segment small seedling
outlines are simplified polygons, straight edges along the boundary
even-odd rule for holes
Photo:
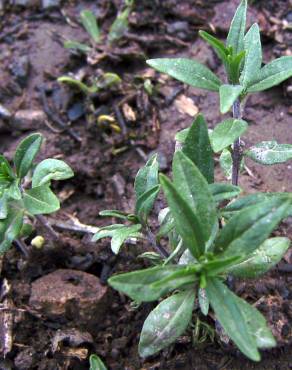
[[[58,199],[51,189],[51,181],[68,179],[73,176],[73,172],[69,166],[63,161],[55,159],[46,159],[35,165],[34,160],[40,150],[43,139],[42,134],[36,133],[28,136],[21,142],[16,149],[13,160],[14,166],[12,167],[6,158],[2,154],[0,157],[0,254],[4,254],[10,247],[14,240],[25,234],[28,227],[25,221],[27,217],[32,218],[35,216],[52,213],[56,211],[60,208],[60,203]]]
[[[156,267],[113,276],[109,280],[109,285],[138,302],[160,301],[158,305],[145,320],[140,338],[139,352],[142,357],[151,356],[174,342],[187,328],[199,309],[204,316],[212,309],[218,322],[242,353],[252,360],[260,361],[260,349],[274,347],[276,343],[263,315],[254,307],[232,292],[225,282],[228,275],[240,278],[257,278],[278,263],[289,247],[290,239],[283,237],[270,237],[281,221],[292,214],[292,195],[288,193],[260,193],[239,197],[241,190],[238,186],[238,179],[242,158],[247,156],[262,164],[268,165],[282,163],[291,158],[292,145],[272,142],[261,143],[244,151],[239,137],[247,130],[248,124],[241,117],[241,101],[250,93],[266,90],[292,76],[292,57],[282,57],[262,67],[262,56],[259,29],[255,23],[245,35],[247,0],[242,0],[232,21],[226,44],[205,32],[199,33],[215,50],[226,68],[228,84],[223,84],[217,76],[206,67],[193,60],[185,59],[155,59],[147,62],[154,68],[192,86],[218,92],[220,96],[220,107],[223,114],[233,109],[233,118],[223,121],[210,133],[202,115],[198,116],[190,128],[179,133],[176,138],[180,145],[173,158],[172,167],[172,180],[160,173],[157,159],[154,155],[138,173],[135,182],[136,206],[131,214],[114,210],[100,212],[102,216],[109,216],[121,219],[123,223],[104,227],[94,236],[94,240],[110,236],[113,253],[118,253],[123,243],[132,239],[144,239],[156,250],[142,254]],[[153,233],[149,217],[161,188],[165,196],[168,207],[161,210],[158,217],[160,227],[157,233]],[[214,180],[214,153],[221,153],[221,162],[232,176],[232,184],[218,183]],[[169,243],[166,250],[161,244],[161,239]]]
[[[104,364],[100,357],[94,354],[92,355],[91,355],[89,360],[90,364],[90,366],[89,370],[107,370],[107,368]]]

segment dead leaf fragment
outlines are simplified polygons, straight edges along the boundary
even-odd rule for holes
[[[126,103],[122,106],[123,113],[127,121],[134,122],[136,121],[136,115],[134,111],[130,105]]]
[[[179,112],[183,114],[187,114],[192,117],[196,116],[198,114],[199,110],[197,106],[194,103],[191,98],[184,96],[186,95],[182,95],[175,100],[175,105]]]

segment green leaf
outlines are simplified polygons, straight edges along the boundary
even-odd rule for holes
[[[148,160],[144,167],[141,168],[138,172],[135,179],[134,187],[136,196],[136,200],[137,200],[146,192],[155,186],[159,184],[158,178],[159,164],[157,158],[157,154],[155,154]]]
[[[111,248],[113,252],[113,253],[118,254],[121,247],[126,240],[132,237],[136,237],[138,232],[140,231],[142,226],[139,224],[138,224],[130,226],[126,226],[115,231],[112,237],[111,244]]]
[[[287,211],[291,206],[291,197],[283,197],[279,196],[242,210],[232,217],[226,225],[221,231],[215,242],[215,251],[218,253],[224,252],[222,257],[227,257],[236,255],[247,256],[255,250],[267,239],[270,234],[287,215]]]
[[[213,153],[212,148],[210,142],[207,125],[203,115],[198,115],[196,119],[188,131],[184,141],[184,144],[182,150],[185,155],[190,158],[200,171],[209,183],[214,183],[214,166]]]
[[[247,5],[247,0],[242,0],[238,8],[237,9],[235,14],[231,23],[230,29],[227,37],[227,41],[226,43],[227,47],[231,46],[234,54],[235,55],[239,54],[240,52],[244,50],[244,37],[246,25]]]
[[[200,37],[202,37],[207,43],[213,47],[218,56],[225,65],[227,62],[228,50],[225,46],[224,43],[215,37],[211,35],[205,31],[200,30],[199,33]]]
[[[95,42],[95,43],[99,43],[100,39],[100,31],[98,27],[97,21],[95,15],[89,10],[82,10],[80,14],[82,24],[85,29],[89,34],[91,37]]]
[[[229,111],[236,100],[240,95],[244,89],[243,86],[239,85],[231,85],[225,84],[220,86],[219,95],[220,93],[220,110],[223,115]]]
[[[255,205],[269,199],[271,199],[271,197],[276,195],[277,196],[281,194],[279,193],[255,193],[237,199],[228,204],[223,210],[224,213],[232,213],[240,211],[247,207]],[[283,196],[287,196],[287,193],[282,193],[286,195]]]
[[[116,231],[117,231],[125,227],[127,227],[123,224],[114,224],[112,225],[106,226],[101,228],[96,232],[92,238],[92,241],[95,242],[103,238],[108,237],[112,237]]]
[[[127,220],[128,218],[128,214],[124,212],[116,210],[104,210],[100,212],[99,213],[100,216],[109,217],[113,217],[122,219]]]
[[[160,59],[152,59],[147,61],[147,64],[153,68],[174,78],[182,82],[195,87],[212,91],[219,91],[219,88],[222,83],[218,77],[206,67],[198,62],[197,61],[185,58],[162,58]]]
[[[43,214],[47,214],[52,213],[56,211],[60,208],[60,202],[56,196],[51,190],[48,184],[45,184],[40,186],[27,190],[23,193],[23,199],[24,205],[26,209],[30,214],[34,215]]]
[[[245,51],[241,51],[238,55],[229,55],[228,58],[228,64],[226,68],[228,76],[230,83],[234,84],[235,85],[239,84],[239,78],[245,56]]]
[[[206,293],[206,290],[202,288],[199,288],[198,292],[198,296],[200,309],[203,315],[207,316],[209,312],[209,305],[210,303]]]
[[[210,135],[211,144],[215,153],[219,152],[228,147],[245,132],[248,127],[248,125],[246,121],[231,118],[224,121],[218,124],[214,129]]]
[[[130,14],[131,8],[126,8],[125,10],[120,13],[112,24],[109,31],[108,38],[110,42],[113,42],[118,40],[123,37],[128,30],[129,22],[128,23],[128,18]]]
[[[156,300],[174,290],[184,286],[188,286],[194,283],[197,279],[196,272],[199,271],[199,266],[185,266],[170,265],[166,266],[160,266],[118,275],[112,277],[107,281],[113,288],[127,295],[134,300],[138,302],[148,302]]]
[[[284,56],[279,58],[264,66],[253,80],[250,86],[248,87],[247,92],[253,93],[269,89],[270,88],[279,84],[292,76],[292,56]]]
[[[13,241],[19,236],[23,223],[23,217],[24,213],[23,210],[13,209],[15,208],[10,207],[8,211],[8,215],[7,216],[4,220],[0,220],[0,255],[5,253],[10,247]]]
[[[8,181],[15,179],[15,176],[11,167],[9,163],[6,158],[2,155],[0,155],[0,175],[1,175],[0,179],[2,180],[6,179]]]
[[[243,354],[244,354],[253,361],[260,361],[260,355],[257,349],[257,343],[253,334],[251,333],[249,321],[246,320],[246,316],[242,311],[247,308],[242,308],[242,301],[237,297],[219,280],[214,278],[207,279],[206,291],[212,307],[218,320],[227,334],[234,342]]]
[[[162,301],[148,316],[144,323],[139,344],[139,352],[140,356],[145,357],[151,356],[172,343],[181,335],[184,333],[191,319],[194,306],[195,297],[195,293],[192,289],[176,294]]]
[[[221,259],[219,258],[206,262],[203,264],[203,268],[205,272],[205,275],[209,277],[212,276],[216,276],[222,273],[226,273],[226,272],[228,268],[229,267],[233,265],[241,259],[242,259],[240,256],[236,255],[234,256],[233,256]]]
[[[23,140],[20,143],[16,149],[14,157],[14,163],[16,168],[16,172],[19,178],[23,178],[28,172],[32,165],[33,161],[40,149],[43,139],[41,134],[37,133],[28,136]]]
[[[257,144],[245,152],[245,155],[252,159],[256,162],[265,165],[272,165],[276,164],[283,163],[291,159],[292,159],[292,145],[288,144],[279,144],[275,141],[265,141]]]
[[[8,199],[7,192],[5,191],[0,198],[0,220],[5,219],[7,217],[8,213]]]
[[[214,184],[209,184],[209,189],[213,197],[215,202],[220,202],[224,200],[233,198],[239,195],[242,191],[240,187],[229,184],[223,183],[212,183]]]
[[[92,49],[91,47],[83,43],[82,43],[75,41],[74,41],[69,40],[64,42],[64,47],[67,49],[72,49],[80,51],[84,53],[89,53]]]
[[[174,219],[175,226],[177,231],[182,238],[185,244],[190,250],[193,255],[198,258],[204,253],[205,249],[205,242],[204,237],[203,228],[198,217],[186,200],[182,196],[179,190],[170,182],[168,178],[163,175],[160,175],[160,180],[169,206]]]
[[[155,201],[160,191],[160,185],[157,185],[147,191],[142,195],[139,197],[136,203],[136,210],[135,212],[137,216],[141,223],[147,223],[147,218],[149,214],[153,207]]]
[[[290,241],[288,238],[280,237],[275,237],[266,240],[263,244],[244,260],[240,263],[230,267],[228,270],[229,273],[237,277],[248,278],[255,278],[267,272],[279,262],[288,249],[290,245]]]
[[[233,162],[232,160],[232,156],[229,150],[228,149],[224,149],[221,154],[219,159],[220,167],[221,167],[223,171],[225,176],[228,180],[231,179],[232,175],[232,166]]]
[[[95,354],[94,354],[90,356],[89,360],[90,364],[90,369],[88,370],[107,370],[107,368],[104,364],[100,357]]]
[[[11,184],[7,189],[7,196],[15,200],[20,200],[22,196],[21,193],[19,186],[19,180],[14,180]]]
[[[173,164],[173,181],[176,191],[180,194],[199,220],[199,224],[203,226],[200,231],[204,237],[205,242],[207,242],[211,235],[214,226],[217,222],[217,215],[216,206],[210,191],[206,180],[191,160],[181,151],[177,151],[174,155]],[[175,219],[177,217],[173,214]]]
[[[157,240],[171,232],[174,228],[175,226],[173,217],[168,207],[160,211],[158,218],[160,226],[159,230],[156,236]]]
[[[66,76],[62,76],[58,78],[57,81],[62,83],[66,83],[70,84],[79,89],[85,94],[88,95],[96,93],[98,91],[98,87],[96,85],[90,86],[88,86],[84,83],[79,80]]]
[[[50,184],[50,180],[64,180],[72,177],[74,174],[71,168],[64,162],[60,160],[54,159],[45,159],[37,165],[34,171],[32,179],[32,188],[46,184]]]
[[[244,68],[240,78],[241,85],[246,89],[251,84],[253,80],[259,73],[262,63],[262,50],[260,34],[259,26],[255,23],[250,29],[246,35],[244,41],[244,45],[246,53],[245,56]]]
[[[176,133],[175,138],[176,141],[180,143],[184,143],[186,139],[186,137],[187,137],[190,130],[190,126],[189,128],[184,129]]]

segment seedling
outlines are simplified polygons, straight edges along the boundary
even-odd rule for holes
[[[104,364],[100,357],[94,354],[92,355],[91,355],[89,360],[90,364],[90,366],[89,370],[107,370],[107,368]]]
[[[226,113],[233,107],[233,118],[223,121],[210,133],[202,115],[198,116],[190,128],[179,133],[176,138],[181,145],[174,155],[172,165],[172,180],[160,173],[156,156],[151,157],[144,167],[138,172],[135,182],[136,206],[131,214],[114,210],[104,211],[100,215],[120,218],[124,223],[107,226],[99,230],[94,237],[94,241],[104,237],[111,237],[111,246],[114,253],[118,253],[123,243],[132,239],[145,239],[156,251],[143,254],[155,267],[113,276],[109,280],[109,285],[127,295],[136,302],[161,301],[145,320],[140,338],[139,352],[142,357],[151,356],[172,343],[183,333],[198,314],[207,315],[211,306],[217,320],[241,352],[254,361],[260,361],[260,349],[274,347],[276,342],[262,314],[255,308],[232,292],[224,281],[229,276],[240,278],[257,278],[278,263],[289,247],[290,239],[283,237],[270,237],[281,221],[292,214],[292,195],[288,193],[259,193],[237,198],[242,190],[237,186],[240,166],[243,156],[248,156],[260,163],[267,165],[284,162],[289,159],[292,145],[271,144],[263,143],[244,151],[239,137],[247,130],[248,124],[241,117],[241,103],[248,93],[265,90],[292,76],[292,57],[282,57],[262,68],[261,49],[258,25],[253,25],[245,35],[247,0],[242,0],[232,21],[226,45],[204,31],[199,34],[214,47],[226,68],[228,84],[223,84],[218,77],[206,67],[195,61],[186,59],[155,59],[147,62],[152,67],[192,86],[218,92],[220,96],[221,113]],[[214,183],[214,153],[221,153],[221,161],[229,171],[231,166],[232,184]],[[160,227],[156,234],[153,233],[149,217],[157,197],[162,188],[168,206],[160,211],[158,218]],[[163,239],[168,242],[167,250],[159,243]]]
[[[13,241],[25,233],[27,226],[25,221],[27,217],[32,218],[35,216],[52,213],[56,211],[60,208],[60,203],[57,197],[51,189],[51,181],[68,179],[73,176],[73,172],[69,166],[63,161],[55,159],[46,159],[35,165],[34,160],[40,150],[43,139],[42,134],[36,133],[28,136],[21,142],[16,149],[13,161],[15,165],[12,167],[6,158],[2,154],[0,157],[0,254],[4,254],[10,247]]]

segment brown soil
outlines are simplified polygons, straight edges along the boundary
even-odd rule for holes
[[[37,8],[12,8],[5,11],[1,17],[0,34],[0,103],[15,114],[21,110],[45,111],[40,92],[45,92],[46,100],[54,114],[39,121],[0,120],[0,151],[11,158],[14,149],[20,139],[30,132],[41,131],[47,139],[39,158],[53,157],[62,158],[74,168],[75,178],[57,184],[55,189],[63,201],[61,211],[48,218],[59,232],[60,240],[55,244],[38,224],[36,233],[44,233],[47,237],[44,249],[38,250],[29,247],[30,240],[26,240],[29,255],[28,259],[14,246],[4,257],[1,277],[11,284],[11,298],[14,308],[13,349],[0,363],[0,369],[88,369],[88,355],[97,352],[111,370],[166,369],[229,369],[292,369],[291,354],[292,334],[291,330],[292,308],[291,274],[286,267],[291,265],[291,251],[278,267],[260,280],[234,283],[236,292],[256,305],[266,316],[278,341],[278,348],[263,353],[263,361],[259,364],[251,363],[230,345],[224,345],[216,338],[213,343],[209,338],[202,344],[193,344],[191,329],[170,348],[149,360],[143,361],[138,357],[137,346],[143,321],[153,306],[148,303],[135,310],[127,298],[109,289],[110,298],[105,309],[93,318],[89,315],[85,324],[83,315],[73,311],[82,308],[77,302],[71,309],[69,317],[49,317],[38,313],[30,303],[32,284],[39,278],[59,269],[71,269],[83,271],[100,278],[104,286],[108,276],[117,271],[140,269],[143,264],[135,258],[146,246],[124,248],[119,256],[114,256],[110,251],[108,240],[92,243],[89,235],[62,230],[56,227],[73,216],[86,225],[104,226],[108,221],[98,216],[99,210],[108,209],[133,210],[133,181],[137,171],[151,152],[158,151],[163,171],[168,172],[174,147],[174,136],[177,131],[190,125],[193,117],[179,111],[175,102],[176,96],[187,95],[207,118],[210,128],[221,120],[216,95],[183,86],[175,81],[156,75],[146,66],[141,53],[149,57],[172,55],[182,55],[199,59],[221,75],[222,70],[215,55],[197,36],[198,28],[215,29],[219,36],[224,36],[237,2],[214,0],[208,2],[196,0],[137,1],[136,11],[132,14],[130,30],[138,38],[125,37],[121,47],[129,52],[125,56],[117,49],[118,59],[108,56],[95,66],[88,66],[85,59],[73,55],[60,44],[61,37],[86,41],[86,33],[66,21],[64,14],[76,21],[80,10],[86,7],[94,10],[99,17],[103,29],[107,30],[115,15],[120,0],[103,0],[99,2],[83,1],[63,3],[62,8],[45,12]],[[244,141],[248,145],[264,140],[276,140],[282,143],[292,143],[291,118],[291,88],[289,81],[271,91],[251,96],[246,102],[244,118],[251,124]],[[292,19],[291,0],[268,1],[253,1],[250,16],[259,22],[263,31],[264,60],[291,53],[291,32],[283,26],[283,20]],[[71,71],[78,72],[81,68],[87,76],[97,76],[101,70],[118,72],[123,80],[122,87],[109,92],[104,92],[93,98],[94,112],[89,112],[90,106],[83,96],[58,85],[56,78]],[[240,184],[246,193],[258,191],[292,191],[292,178],[291,163],[267,168],[247,161],[248,170],[243,173]],[[126,121],[121,133],[117,133],[104,126],[99,127],[82,116],[62,130],[56,121],[58,116],[66,125],[68,121],[67,111],[76,103],[82,103],[91,118],[101,112],[112,113],[115,106],[125,97],[137,116],[134,122]],[[159,89],[159,94],[150,98],[145,94],[142,84],[134,76],[148,75]],[[29,57],[29,70],[27,76],[21,78],[17,64],[22,57]],[[288,219],[276,234],[292,236],[292,224]],[[218,168],[218,178],[223,178]]]

